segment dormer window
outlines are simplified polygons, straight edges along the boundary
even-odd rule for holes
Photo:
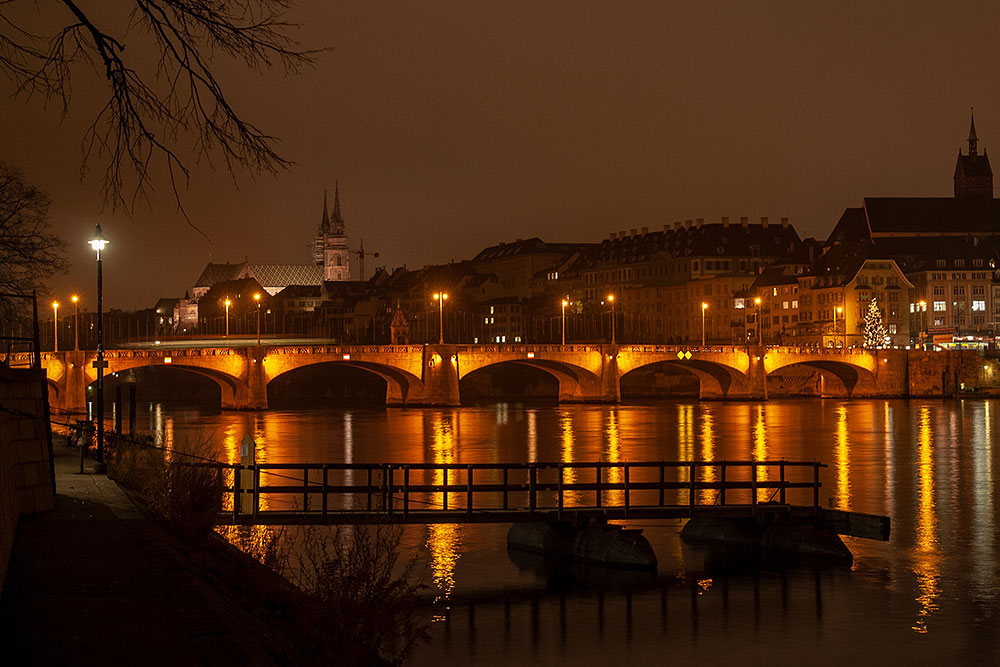
[[[946,260],[942,259],[936,259],[935,262],[935,266],[939,268],[944,268],[946,265]]]

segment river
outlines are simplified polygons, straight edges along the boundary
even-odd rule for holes
[[[419,559],[424,577],[436,598],[430,626],[431,642],[416,649],[409,664],[660,664],[665,662],[841,664],[845,661],[939,664],[967,661],[985,665],[1000,663],[1000,480],[1000,400],[815,400],[740,403],[680,401],[609,405],[540,405],[497,403],[457,408],[314,410],[237,413],[151,403],[149,425],[171,446],[203,440],[221,441],[226,458],[234,459],[244,433],[255,436],[261,462],[425,462],[606,461],[756,459],[817,459],[829,465],[823,475],[823,505],[891,516],[893,537],[887,543],[845,538],[855,557],[852,566],[727,554],[681,543],[679,521],[640,522],[660,561],[655,576],[586,567],[553,570],[538,559],[507,555],[505,525],[447,525],[406,528],[402,548]]]

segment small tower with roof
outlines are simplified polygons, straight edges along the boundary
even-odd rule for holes
[[[978,139],[976,133],[973,114],[971,114],[970,130],[968,140],[968,155],[963,155],[960,148],[954,175],[954,193],[956,198],[979,199],[993,199],[993,186],[992,171],[985,149],[982,155],[978,155]]]
[[[335,183],[335,193],[332,217],[328,214],[326,190],[324,193],[323,213],[319,229],[313,245],[313,259],[316,264],[323,266],[323,281],[345,281],[350,280],[349,254],[345,224],[340,210],[339,193],[339,183]]]

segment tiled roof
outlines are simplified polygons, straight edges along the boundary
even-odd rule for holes
[[[893,234],[904,235],[927,234],[1000,234],[1000,199],[898,197],[900,198],[864,198],[864,210],[873,236]]]
[[[216,283],[235,279],[245,264],[215,263],[209,263],[203,271],[196,282],[194,287],[204,287],[209,288]]]
[[[276,287],[284,287],[290,285],[321,285],[323,278],[323,267],[315,264],[253,264],[249,266],[250,274],[254,276],[264,288]]]

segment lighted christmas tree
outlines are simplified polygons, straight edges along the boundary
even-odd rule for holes
[[[870,302],[864,318],[864,347],[870,349],[882,347],[885,345],[885,341],[887,334],[886,329],[882,321],[882,313],[877,303],[877,299],[873,297]]]

